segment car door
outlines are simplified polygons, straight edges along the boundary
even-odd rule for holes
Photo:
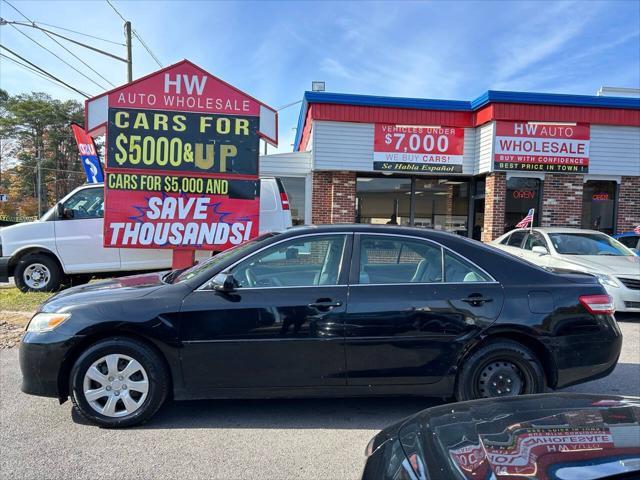
[[[101,186],[81,189],[69,198],[65,200],[62,206],[63,216],[56,216],[54,224],[56,248],[63,265],[64,271],[68,273],[84,273],[114,271],[120,270],[120,253],[118,248],[104,248],[103,242],[104,188]]]
[[[283,241],[255,253],[229,269],[237,286],[233,292],[225,293],[209,288],[199,288],[184,300],[181,318],[182,359],[185,385],[190,391],[209,392],[222,388],[345,386],[345,370],[343,317],[347,306],[347,283],[352,234],[334,233],[306,235]]]
[[[471,337],[496,319],[503,302],[502,288],[488,274],[458,255],[436,243],[421,238],[381,234],[357,234],[352,259],[347,312],[345,322],[345,336],[348,385],[426,384],[437,382],[453,370],[460,352]]]

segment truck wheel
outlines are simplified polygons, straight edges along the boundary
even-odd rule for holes
[[[38,254],[29,254],[21,258],[17,264],[14,273],[14,279],[17,287],[23,292],[33,291],[36,292],[48,292],[57,290],[60,287],[62,279],[62,270],[56,260],[47,255],[36,253]]]

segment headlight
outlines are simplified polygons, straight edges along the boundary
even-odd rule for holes
[[[620,283],[612,276],[605,274],[595,274],[595,275],[598,279],[599,282],[604,286],[608,286],[616,288],[620,288]]]
[[[43,332],[52,330],[68,319],[72,315],[67,313],[38,313],[33,317],[28,325],[27,330],[29,332]]]

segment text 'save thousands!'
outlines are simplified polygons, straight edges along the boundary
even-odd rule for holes
[[[587,173],[589,165],[590,129],[589,124],[571,124],[535,122],[517,122],[497,121],[496,126],[494,165],[495,170],[537,171],[567,173]]]
[[[105,246],[145,248],[180,248],[224,250],[256,236],[259,222],[258,135],[258,117],[246,116],[109,108],[106,190],[108,208],[105,214]]]
[[[455,127],[382,124],[375,124],[374,141],[373,169],[386,171],[429,172],[450,173],[462,173],[464,146],[464,129]]]

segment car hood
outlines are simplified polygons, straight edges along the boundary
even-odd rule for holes
[[[116,278],[94,282],[88,284],[70,288],[62,291],[53,296],[40,306],[40,312],[61,312],[77,306],[99,301],[110,301],[110,302],[140,298],[150,294],[166,285],[161,279],[167,272],[150,273]]]
[[[561,255],[557,258],[562,261],[562,266],[575,267],[581,270],[596,273],[603,273],[615,275],[623,275],[640,276],[640,258],[631,255],[627,256],[583,255]]]
[[[465,402],[428,409],[408,419],[399,430],[398,436],[404,452],[413,467],[435,473],[450,472],[447,476],[433,478],[474,479],[497,478],[503,479],[540,478],[560,478],[547,473],[570,463],[584,465],[580,478],[596,478],[598,463],[615,463],[624,466],[628,458],[635,457],[635,463],[627,461],[627,467],[640,469],[640,398],[574,394],[548,394]]]

